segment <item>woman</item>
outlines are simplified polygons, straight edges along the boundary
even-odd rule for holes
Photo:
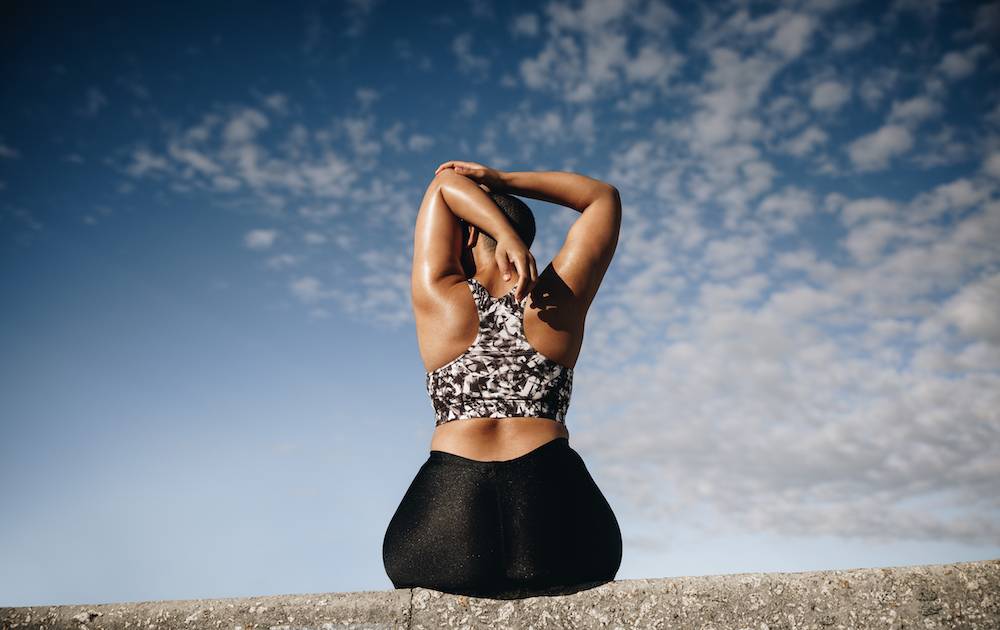
[[[440,165],[425,194],[416,221],[411,289],[419,345],[436,420],[429,456],[412,481],[389,524],[382,543],[385,570],[396,588],[424,587],[451,593],[495,598],[572,591],[613,580],[621,563],[622,543],[617,518],[577,452],[569,446],[565,417],[572,387],[572,373],[582,345],[585,318],[615,251],[621,220],[620,197],[613,185],[569,172],[504,172],[472,162],[450,161]],[[536,227],[530,210],[515,195],[547,201],[580,211],[555,259],[539,274],[530,249]]]

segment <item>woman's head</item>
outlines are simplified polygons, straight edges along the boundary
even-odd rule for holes
[[[488,191],[487,194],[501,210],[508,222],[514,229],[526,246],[530,248],[535,237],[536,231],[535,219],[531,210],[520,198],[507,194]],[[476,246],[484,247],[487,252],[494,252],[497,244],[496,240],[484,231],[479,230]],[[468,231],[472,228],[462,220],[463,234],[463,243],[468,243]]]

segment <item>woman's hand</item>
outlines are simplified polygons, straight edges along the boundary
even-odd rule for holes
[[[435,170],[435,175],[446,169],[451,168],[457,173],[465,176],[482,185],[486,186],[488,191],[497,192],[502,192],[503,185],[502,180],[503,172],[474,162],[452,160],[442,164]]]
[[[510,278],[512,266],[516,268],[518,275],[518,281],[515,292],[515,298],[518,303],[532,291],[534,286],[537,282],[538,274],[535,260],[532,254],[521,239],[515,233],[510,237],[497,241],[495,252],[497,264],[505,280]]]

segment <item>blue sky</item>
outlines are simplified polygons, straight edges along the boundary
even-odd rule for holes
[[[574,170],[608,181],[622,192],[624,215],[618,251],[590,313],[567,420],[572,440],[618,515],[626,547],[618,579],[936,563],[1000,557],[1000,155],[1000,5],[929,0],[677,3],[641,0],[594,2],[420,4],[354,0],[338,3],[140,6],[128,3],[49,8],[19,2],[4,20],[0,122],[0,281],[4,297],[0,391],[0,605],[36,605],[390,589],[380,558],[384,529],[427,452],[434,425],[408,299],[413,227],[424,188],[440,161],[466,158],[509,170]],[[529,199],[539,225],[533,253],[542,268],[556,255],[575,212]]]

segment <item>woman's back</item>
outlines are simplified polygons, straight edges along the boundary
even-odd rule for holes
[[[500,407],[472,403],[473,392],[482,390],[469,367],[477,365],[469,356],[477,351],[473,344],[484,342],[481,332],[482,312],[477,307],[477,292],[487,300],[510,300],[511,306],[523,304],[522,320],[508,319],[507,326],[523,325],[522,338],[533,352],[548,360],[554,378],[557,365],[572,371],[582,350],[586,317],[616,247],[621,217],[620,200],[614,188],[601,183],[587,203],[575,209],[582,213],[569,231],[559,253],[539,275],[529,295],[519,303],[511,297],[513,281],[503,281],[496,269],[484,264],[483,273],[469,278],[463,273],[446,274],[423,288],[415,281],[413,300],[418,340],[438,421],[431,444],[432,450],[445,451],[473,459],[498,460],[514,458],[556,437],[569,437],[565,424],[551,412],[560,405],[520,405],[513,401]],[[456,365],[468,371],[461,380],[468,386],[463,397],[460,387],[450,387],[446,378],[436,378],[447,370],[455,371]],[[523,195],[550,200],[544,191],[521,189]],[[449,391],[454,392],[452,399],[444,401]],[[449,405],[460,411],[447,413]],[[418,258],[415,254],[415,278]]]
[[[537,283],[523,304],[524,336],[533,348],[556,363],[573,368],[581,351],[588,305],[576,296],[551,264],[539,274]],[[467,279],[455,279],[453,285],[441,287],[437,305],[429,309],[414,305],[418,341],[426,372],[434,372],[461,355],[475,341],[479,329],[480,317],[469,283],[476,283],[491,299],[502,300],[510,297],[511,292],[501,289],[491,289],[474,277]]]

